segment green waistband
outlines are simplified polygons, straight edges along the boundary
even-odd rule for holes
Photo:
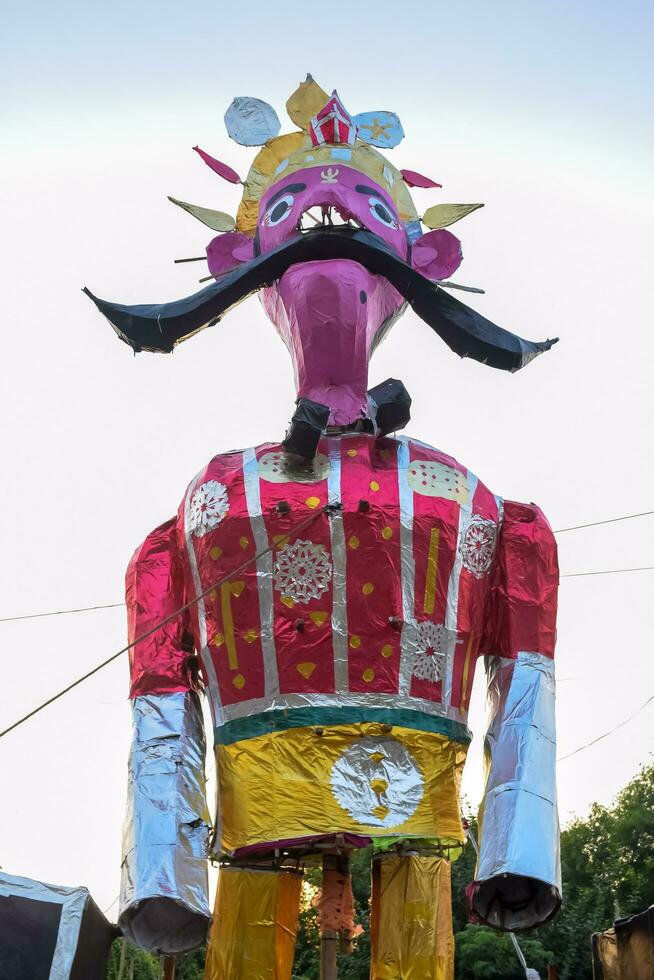
[[[435,733],[446,736],[449,740],[468,744],[472,738],[466,724],[445,718],[409,709],[385,709],[327,706],[272,710],[228,722],[214,730],[214,745],[228,745],[242,740],[288,729],[321,726],[344,725],[360,723],[377,723]]]

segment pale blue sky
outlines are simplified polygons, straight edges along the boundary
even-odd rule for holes
[[[637,157],[652,142],[651,101],[654,79],[652,52],[654,5],[643,0],[579,2],[422,2],[353,2],[349,0],[274,3],[146,2],[83,3],[73,0],[41,2],[8,5],[3,12],[0,68],[6,113],[26,125],[76,118],[82,125],[89,117],[118,108],[122,115],[138,113],[153,100],[201,104],[218,118],[233,94],[262,94],[281,107],[288,92],[288,79],[309,70],[327,86],[337,85],[346,99],[369,103],[413,105],[422,120],[429,111],[433,128],[459,117],[471,122],[511,118],[529,128],[576,142],[604,142],[608,157],[623,144]]]

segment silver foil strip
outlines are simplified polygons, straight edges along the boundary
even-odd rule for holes
[[[547,921],[558,908],[561,898],[561,879],[555,771],[556,765],[554,662],[539,653],[520,652],[516,660],[493,658],[487,659],[489,725],[485,743],[487,782],[480,812],[480,849],[471,909],[478,919],[497,928],[515,930],[529,928]]]
[[[198,696],[191,691],[170,694],[140,696],[133,700],[133,739],[129,762],[127,808],[124,830],[119,925],[125,936],[141,947],[163,953],[177,953],[197,947],[205,941],[210,915],[208,900],[207,854],[210,819],[205,796],[205,742],[201,706]]]

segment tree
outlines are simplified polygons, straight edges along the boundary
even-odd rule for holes
[[[560,917],[542,930],[543,939],[555,953],[561,980],[591,980],[590,939],[592,933],[609,928],[616,917],[632,915],[648,907],[654,900],[654,763],[642,769],[623,789],[611,808],[594,804],[586,820],[575,820],[562,834],[561,845],[564,901]]]
[[[495,932],[485,927],[468,924],[464,929],[456,934],[456,980],[524,980],[525,975],[510,938],[507,934]],[[552,954],[547,951],[540,941],[532,939],[520,939],[520,945],[529,966],[539,972],[541,976],[546,975],[548,963],[552,962]]]

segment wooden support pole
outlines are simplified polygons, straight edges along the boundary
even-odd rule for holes
[[[338,976],[337,956],[340,944],[339,930],[321,929],[320,962],[320,980],[337,980]],[[323,882],[323,891],[324,887],[325,872],[336,870],[342,867],[343,857],[337,854],[324,854],[322,860]]]
[[[337,980],[338,975],[337,960],[337,956],[339,944],[339,935],[337,931],[329,930],[321,934],[320,980]]]
[[[175,980],[176,964],[176,956],[164,956],[162,963],[162,967],[161,976],[162,980]]]

